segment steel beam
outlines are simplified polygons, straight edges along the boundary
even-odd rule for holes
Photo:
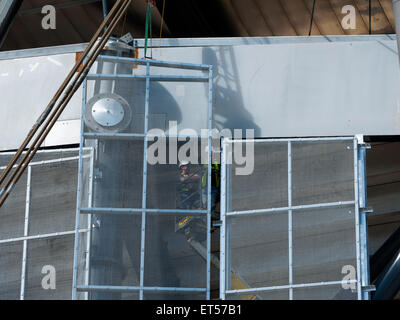
[[[340,285],[344,282],[340,281],[330,281],[328,282],[320,282],[314,283],[296,284],[291,285],[275,286],[265,287],[253,288],[245,289],[231,290],[227,290],[226,293],[233,294],[242,293],[263,292],[271,291],[288,289],[301,288],[317,287],[333,285]],[[357,280],[350,280],[345,283],[357,283]]]
[[[289,264],[288,268],[289,272],[289,286],[293,285],[293,220],[292,216],[293,210],[289,208],[288,213],[288,250],[289,248],[288,256],[288,260]],[[287,159],[288,157],[288,207],[291,208],[292,206],[292,146],[291,141],[289,141],[287,146],[288,150],[288,154]],[[291,286],[289,289],[289,300],[293,300],[293,289]]]
[[[143,291],[164,292],[204,292],[207,290],[204,288],[194,288],[172,287],[153,287],[131,286],[117,286],[95,285],[88,286],[78,286],[76,291],[85,292],[89,291],[108,292],[136,292]]]
[[[147,157],[148,141],[145,137],[144,142],[143,167],[142,200],[142,214],[141,237],[141,244],[140,267],[140,288],[141,286],[140,295],[140,300],[144,299],[143,289],[144,283],[144,274],[145,252],[145,245],[146,223],[146,210],[147,192]],[[149,119],[149,110],[150,78],[148,77],[150,74],[150,65],[151,64],[147,63],[146,68],[146,79],[145,104],[144,133],[146,134],[148,133]]]
[[[320,208],[341,207],[353,205],[355,204],[355,201],[337,201],[339,202],[322,203],[306,205],[291,206],[285,207],[273,208],[263,209],[259,209],[240,211],[235,211],[227,212],[226,215],[231,216],[243,215],[254,214],[260,214],[269,213],[282,212],[290,210],[296,210],[313,209]]]
[[[359,196],[360,218],[360,230],[361,264],[361,280],[362,288],[366,288],[370,285],[369,264],[368,234],[368,210],[366,210],[367,206],[367,194],[366,171],[366,147],[361,145],[358,149],[358,164]],[[362,293],[362,300],[370,300],[370,295],[369,291],[363,290]]]

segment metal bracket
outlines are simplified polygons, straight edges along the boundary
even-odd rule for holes
[[[94,179],[97,180],[102,179],[102,171],[98,168],[94,168]]]
[[[213,221],[212,224],[213,227],[221,227],[222,225],[222,221],[220,220],[216,220],[218,221]]]
[[[362,134],[356,134],[355,136],[357,140],[358,144],[358,147],[363,148],[369,149],[371,148],[370,144],[366,143],[365,143],[364,139],[364,135]]]
[[[128,33],[123,36],[119,38],[119,40],[129,45],[134,46],[135,42],[133,37],[132,37],[131,33],[128,32]]]
[[[367,292],[371,292],[376,291],[376,289],[375,285],[369,285],[365,286],[362,286],[362,291]]]
[[[360,213],[363,214],[369,214],[373,213],[373,208],[369,207],[365,208],[359,208]]]
[[[371,149],[371,145],[368,143],[360,143],[359,145],[358,143],[359,148]]]

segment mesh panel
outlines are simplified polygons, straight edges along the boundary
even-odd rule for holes
[[[42,235],[47,233],[69,231],[74,230],[74,218],[76,203],[77,167],[78,159],[71,159],[64,163],[65,158],[77,157],[78,153],[77,149],[66,149],[64,150],[39,151],[34,157],[31,163],[31,187],[29,213],[29,235]],[[37,240],[27,240],[27,255],[25,293],[25,299],[71,299],[72,277],[73,245],[73,236],[64,236]],[[24,220],[28,169],[27,169],[1,210],[2,218],[9,219],[0,225],[7,228],[0,231],[1,237],[8,238],[20,237],[24,235]],[[14,259],[8,253],[1,254],[4,263],[0,267],[0,274],[5,275],[10,272],[15,272],[14,289],[8,289],[13,299],[19,299],[23,241],[10,246],[18,249]],[[56,290],[42,290],[41,282],[45,274],[40,273],[44,265],[53,265],[56,269]],[[3,166],[11,159],[11,154],[0,155],[0,161]],[[3,278],[0,282],[0,288],[7,288],[9,280]]]
[[[193,252],[184,233],[185,228],[180,232],[176,232],[178,221],[186,215],[177,216],[173,213],[165,215],[147,213],[145,243],[141,243],[141,232],[142,216],[139,212],[133,215],[113,214],[103,214],[93,215],[91,238],[79,240],[78,278],[80,282],[84,282],[85,265],[85,248],[89,243],[90,251],[90,285],[127,286],[139,286],[141,246],[145,244],[144,278],[144,286],[205,287],[206,265],[204,258]],[[142,208],[143,195],[146,197],[146,207],[153,209],[203,209],[205,201],[200,183],[207,184],[207,180],[198,175],[195,195],[183,204],[183,191],[178,188],[180,171],[176,160],[178,151],[171,151],[168,147],[152,152],[161,140],[149,141],[146,186],[145,195],[143,191],[143,138],[129,139],[97,137],[96,139],[85,139],[85,145],[94,147],[96,151],[92,200],[90,202],[90,176],[87,172],[89,168],[84,166],[82,171],[82,199],[81,206],[111,208]],[[84,131],[102,133],[112,131],[118,133],[144,133],[145,123],[145,81],[129,79],[88,81]],[[176,121],[178,129],[170,134],[179,135],[179,130],[189,127],[197,130],[184,134],[195,135],[208,127],[208,83],[179,83],[151,81],[150,90],[148,128],[166,130],[168,121]],[[124,129],[111,128],[93,123],[92,118],[98,118],[97,109],[91,109],[91,103],[105,94],[113,92],[124,99],[132,112],[132,118]],[[97,64],[95,73],[144,75],[147,68],[130,64],[117,64],[108,62]],[[136,293],[92,292],[89,299],[120,299],[137,297]],[[196,295],[159,292],[145,292],[145,298],[160,297],[171,299],[179,296],[196,297]],[[198,226],[198,219],[194,219],[195,224],[191,225],[193,234],[202,236],[200,242],[204,242],[206,231]],[[151,67],[151,74],[171,74],[171,69],[155,67]],[[202,75],[206,73],[192,70],[178,70],[177,74],[194,75]],[[202,165],[191,165],[192,170],[201,169]],[[159,130],[148,134],[160,134]],[[160,157],[167,156],[163,159],[150,160]],[[179,141],[177,145],[182,145],[184,141]]]
[[[92,215],[92,224],[90,245],[87,249],[87,238],[85,234],[80,233],[78,256],[78,285],[84,285],[135,286],[139,286],[140,268],[140,248],[141,226],[141,215],[108,215]],[[94,292],[90,294],[91,299],[121,299],[120,293]],[[89,270],[90,276],[90,281],[86,284],[86,258],[88,249],[90,252]],[[83,299],[84,295],[81,292],[79,298]],[[87,215],[80,216],[87,219]]]
[[[324,286],[301,288],[297,288],[293,289],[293,296],[294,300],[357,300],[357,293],[352,291],[351,289],[344,289],[339,285],[331,285],[329,286]]]
[[[0,209],[0,239],[4,239],[20,237],[24,235],[24,222],[26,201],[27,173],[25,172],[20,179]]]
[[[227,293],[226,298],[230,300],[289,300],[289,290],[287,289],[284,289],[280,290],[265,291],[254,293],[250,293],[246,295],[240,294],[228,294]]]
[[[131,292],[127,293],[122,293],[121,298],[121,300],[139,300],[140,296],[139,297],[139,292]]]
[[[145,286],[174,287],[185,287],[206,288],[206,260],[190,246],[184,233],[190,231],[190,237],[194,238],[204,249],[205,253],[207,231],[205,217],[197,217],[188,222],[186,229],[175,232],[178,223],[186,217],[180,216],[164,216],[162,213],[157,215],[148,216],[146,220],[146,236],[144,280]]]
[[[88,245],[89,233],[80,233],[78,240],[78,248],[76,256],[77,270],[76,275],[77,279],[76,281],[77,285],[89,285],[89,275],[88,252]],[[88,293],[86,292],[76,291],[76,300],[88,300]],[[80,215],[81,224],[80,228],[82,229],[82,225],[85,225],[84,219],[87,221],[86,219],[90,218],[89,215]]]
[[[252,174],[248,175],[235,175],[237,164],[232,165],[232,180],[231,191],[232,211],[256,209],[279,207],[286,207],[288,203],[287,196],[287,174],[287,143],[254,143],[254,170]],[[236,148],[239,143],[235,143],[233,148]]]
[[[33,163],[35,163],[39,164],[39,162],[51,160],[59,160],[74,157],[78,157],[79,155],[79,150],[75,148],[71,149],[65,149],[49,150],[45,150],[39,151],[37,152],[32,160]]]
[[[201,129],[208,129],[208,83],[190,82],[150,82],[149,113],[155,115],[165,115],[164,122],[160,119],[159,123],[149,123],[149,129],[160,129],[164,130],[165,126],[168,130],[170,120],[176,122],[176,128],[178,132],[175,135],[181,131],[190,128],[192,131],[191,135],[200,134]]]
[[[46,239],[30,240],[28,242],[27,274],[25,294],[25,299],[45,300],[60,299],[71,299],[72,277],[73,252],[74,242],[74,235],[68,235],[61,237],[55,237]],[[56,276],[55,281],[56,285],[56,289],[43,289],[42,282],[48,283],[45,278],[50,272],[42,273],[42,268],[46,266],[50,266],[54,267]]]
[[[176,121],[178,126],[178,131],[182,129],[191,128],[199,131],[208,128],[207,116],[208,108],[208,83],[196,82],[162,82],[151,81],[150,86],[149,113],[149,129],[160,129],[165,130],[168,126],[169,121]],[[100,94],[112,92],[122,97],[129,105],[132,111],[132,119],[129,126],[125,130],[125,132],[134,133],[144,133],[144,127],[145,81],[136,79],[112,80],[93,80],[87,81],[87,101]],[[114,63],[107,62],[98,72],[106,74],[112,74],[117,71],[120,74],[132,74],[132,65],[126,64],[118,64],[116,71]],[[173,74],[197,76],[206,74],[204,72],[193,70],[185,70],[171,71],[171,68],[151,67],[151,74]],[[134,74],[145,74],[144,68],[140,66],[139,69],[134,70]],[[90,132],[89,127],[84,130]],[[190,108],[185,108],[185,106],[190,106]]]
[[[246,287],[253,288],[288,284],[288,221],[287,211],[278,213],[266,214],[255,216],[246,216],[233,218],[229,218],[229,237],[228,243],[230,254],[231,268],[242,280]],[[231,281],[231,289],[235,289],[236,282]]]
[[[204,293],[200,293],[176,292],[149,292],[145,291],[144,294],[144,300],[205,300],[205,295],[206,297],[205,291]]]
[[[143,159],[143,139],[137,139],[128,141],[108,140],[99,140],[96,161],[94,168],[93,207],[120,208],[142,208],[142,202]],[[88,173],[88,166],[82,170],[84,186],[83,192],[87,194],[89,192]],[[86,195],[83,195],[82,199],[86,199]]]
[[[354,153],[353,141],[328,141],[306,142],[292,142],[292,194],[293,198],[292,203],[294,205],[315,204],[316,203],[354,200]]]
[[[0,244],[0,300],[15,300],[19,299],[20,295],[21,277],[22,255],[22,245],[23,247],[22,241],[18,243],[8,244]]]
[[[207,183],[208,179],[207,172],[207,166],[202,164],[208,162],[206,154],[197,150],[204,150],[207,145],[207,139],[198,140],[193,142],[186,140],[177,142],[177,148],[170,147],[171,143],[168,143],[165,150],[158,149],[158,154],[166,154],[167,158],[162,160],[155,157],[155,148],[152,147],[158,142],[149,143],[148,161],[147,190],[147,208],[174,209],[205,209],[207,206]],[[189,163],[187,171],[181,172],[178,159],[182,160],[183,153]],[[182,181],[186,174],[188,178]],[[161,143],[167,142],[164,138]],[[155,160],[159,160],[157,164]]]
[[[319,282],[340,281],[347,275],[349,266],[357,270],[356,247],[356,238],[354,205],[346,206],[292,211],[292,258],[293,284],[303,284]],[[227,277],[227,289],[234,289],[289,285],[289,224],[287,211],[239,216],[227,216],[227,264],[231,269]],[[333,202],[354,201],[354,151],[353,140],[339,141],[292,141],[292,191],[292,206]],[[254,147],[254,172],[248,176],[235,175],[238,165],[228,166],[227,179],[227,207],[229,211],[276,208],[289,206],[288,191],[288,142],[274,142],[255,142]],[[322,299],[353,299],[356,293],[342,292],[340,287],[332,285],[319,288],[300,288],[294,289],[298,294],[293,299],[312,299],[320,290]],[[289,289],[259,292],[256,299],[288,299]],[[226,298],[241,299],[250,299],[242,294],[229,294]]]
[[[39,150],[34,156],[30,164],[34,164],[43,161],[58,159],[66,158],[70,157],[74,157],[78,156],[79,150],[75,149],[77,148],[71,148],[73,149],[68,149],[46,150]],[[5,152],[4,153],[0,152],[0,167],[7,166],[10,160],[11,160],[15,153]],[[22,159],[25,154],[25,152],[23,152],[20,159]]]
[[[76,193],[77,183],[78,161],[71,161],[32,167],[30,218],[29,234],[32,235],[74,230],[75,224]]]
[[[293,277],[294,283],[306,283],[328,281],[340,281],[344,276],[342,269],[345,265],[350,265],[356,268],[356,236],[354,217],[354,207],[346,207],[342,208],[317,209],[304,211],[293,211]]]
[[[89,300],[139,300],[140,296],[139,295],[139,291],[134,291],[132,292],[115,292],[111,294],[110,293],[100,292],[80,292],[80,293],[83,297],[84,295],[88,294]]]
[[[128,126],[124,130],[125,133],[135,133],[144,134],[144,113],[145,99],[144,101],[145,93],[145,81],[139,80],[96,80],[87,82],[87,102],[95,101],[99,94],[112,92],[123,98],[128,103],[132,113],[131,119]],[[101,126],[97,126],[97,129],[93,130],[86,126],[85,127],[85,132],[102,132]],[[149,120],[151,122],[159,120],[157,117],[151,116]]]

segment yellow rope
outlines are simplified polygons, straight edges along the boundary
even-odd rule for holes
[[[165,5],[165,0],[163,0],[163,5],[161,19],[160,30],[160,34],[159,49],[161,45],[162,32],[164,19]]]

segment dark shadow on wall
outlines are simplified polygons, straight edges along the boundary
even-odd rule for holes
[[[214,103],[213,110],[213,115],[214,121],[213,126],[219,130],[226,129],[234,130],[235,129],[254,129],[254,133],[255,137],[260,136],[260,128],[255,123],[252,115],[246,108],[243,99],[236,59],[232,47],[228,46],[222,46],[217,49],[207,48],[203,48],[202,57],[202,63],[212,65],[213,67],[213,99]],[[241,135],[245,136],[245,130]]]

